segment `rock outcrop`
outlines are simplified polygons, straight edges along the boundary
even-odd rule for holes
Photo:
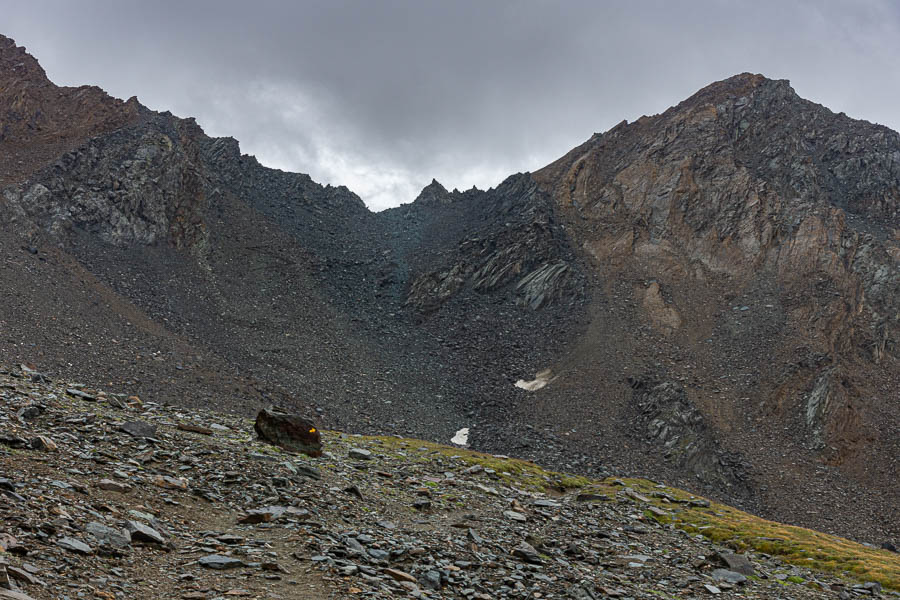
[[[429,208],[436,204],[481,204],[482,218],[478,228],[467,232],[450,260],[441,262],[440,268],[422,274],[412,280],[407,302],[426,313],[436,310],[463,288],[482,294],[504,290],[520,304],[535,309],[558,302],[567,303],[581,303],[584,299],[584,279],[573,264],[574,258],[564,231],[555,220],[551,199],[541,192],[529,177],[521,174],[504,181],[496,190],[479,194],[449,194],[436,182],[425,188],[413,206]]]
[[[260,439],[290,451],[302,453],[312,457],[318,457],[322,455],[322,445],[319,430],[313,422],[299,415],[290,414],[275,408],[268,408],[260,411],[257,415],[254,428]]]
[[[643,425],[645,438],[656,446],[666,461],[672,461],[711,488],[725,489],[734,488],[731,493],[745,496],[749,493],[745,481],[746,477],[739,455],[729,455],[721,450],[714,433],[707,425],[703,414],[691,404],[683,387],[672,382],[662,382],[631,380],[637,410],[636,421]]]

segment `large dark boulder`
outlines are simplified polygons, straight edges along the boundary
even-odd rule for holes
[[[319,430],[311,421],[295,414],[289,414],[276,408],[262,409],[257,416],[254,429],[262,440],[291,451],[304,453],[312,457],[322,456],[322,447]]]

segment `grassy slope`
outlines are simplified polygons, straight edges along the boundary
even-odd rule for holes
[[[886,588],[900,590],[900,556],[885,550],[876,549],[839,537],[799,527],[781,524],[758,517],[726,505],[708,501],[708,506],[699,506],[706,500],[682,490],[639,479],[608,479],[600,481],[548,471],[529,461],[494,456],[424,441],[379,436],[365,438],[383,446],[386,451],[402,452],[407,459],[426,460],[437,454],[456,456],[469,463],[493,470],[507,483],[519,487],[563,492],[571,489],[612,498],[626,485],[647,499],[648,516],[695,534],[699,534],[739,552],[753,551],[776,556],[783,562],[863,581],[877,581]],[[650,505],[663,511],[651,512]]]

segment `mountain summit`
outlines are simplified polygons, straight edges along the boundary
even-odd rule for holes
[[[135,120],[142,108],[134,98],[126,102],[112,98],[99,88],[86,86],[70,88],[56,86],[48,79],[44,70],[34,58],[9,38],[0,34],[0,185],[15,182],[92,136],[111,131]]]
[[[318,185],[307,176],[268,169],[240,151],[235,139],[207,137],[197,123],[110,98],[97,88],[56,88],[26,51],[0,39],[0,299],[0,358],[156,401],[247,413],[270,403],[316,414],[324,426],[358,432],[404,434],[445,442],[466,426],[474,448],[536,459],[559,468],[597,475],[626,473],[655,477],[787,521],[876,542],[900,538],[899,431],[900,341],[900,139],[894,131],[841,115],[798,97],[787,83],[745,73],[714,84],[666,111],[600,133],[535,174],[514,174],[493,190],[448,191],[434,180],[413,203],[374,214],[347,188]]]

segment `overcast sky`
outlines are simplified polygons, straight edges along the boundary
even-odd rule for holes
[[[746,70],[789,80],[800,95],[847,114],[900,129],[900,2],[895,0],[809,1],[545,1],[455,0],[276,2],[257,1],[80,1],[0,0],[0,32],[13,38],[38,58],[52,80],[61,85],[97,84],[116,97],[136,96],[148,107],[196,118],[209,135],[237,137],[243,150],[269,166],[308,173],[318,182],[347,185],[376,210],[411,201],[434,176],[449,188],[492,187],[511,173],[538,169],[596,133],[627,119],[660,112],[709,83]]]

